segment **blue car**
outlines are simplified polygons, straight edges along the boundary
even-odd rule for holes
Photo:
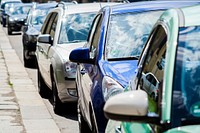
[[[198,2],[184,1],[170,1],[157,1],[149,2],[138,2],[126,4],[122,4],[113,6],[106,7],[100,10],[93,22],[92,28],[91,28],[87,43],[82,48],[78,48],[73,50],[70,55],[70,61],[78,63],[77,69],[76,82],[78,94],[78,117],[80,132],[105,132],[105,128],[107,124],[107,120],[104,116],[103,108],[106,101],[109,97],[117,94],[123,92],[126,87],[128,86],[129,82],[134,75],[134,72],[137,67],[138,59],[145,43],[152,28],[155,23],[164,10],[171,8],[191,5],[199,3]]]

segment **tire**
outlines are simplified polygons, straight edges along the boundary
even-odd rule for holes
[[[63,104],[59,98],[58,95],[57,87],[55,81],[53,77],[52,82],[52,87],[53,101],[53,105],[54,113],[57,114],[62,114],[63,112]]]
[[[42,76],[41,75],[40,71],[39,70],[38,68],[38,91],[41,97],[44,98],[49,98],[50,96],[50,90],[46,84],[45,83]]]
[[[85,121],[81,112],[79,104],[78,105],[78,117],[79,131],[81,133],[92,133],[86,121]]]
[[[11,31],[9,24],[7,28],[8,35],[12,35],[12,29]]]
[[[23,48],[23,57],[24,63],[24,67],[29,68],[37,68],[36,61],[36,56],[35,58],[27,59],[25,57],[25,51]]]

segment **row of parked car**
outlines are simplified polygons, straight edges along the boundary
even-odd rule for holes
[[[200,33],[200,20],[198,19],[200,12],[200,1],[147,1],[143,2],[123,3],[95,3],[79,4],[76,2],[35,4],[31,8],[22,29],[23,33],[22,37],[23,43],[24,66],[30,68],[37,68],[38,72],[38,89],[41,96],[46,97],[53,96],[53,107],[56,114],[62,113],[63,109],[64,103],[77,102],[78,112],[78,119],[80,132],[105,132],[109,133],[114,132],[120,133],[125,132],[198,132],[200,129],[200,99],[199,78],[200,62],[198,45]]]

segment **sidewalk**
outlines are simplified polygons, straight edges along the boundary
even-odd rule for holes
[[[29,77],[23,65],[14,50],[11,46],[7,37],[1,27],[0,30],[0,133],[60,133],[60,131],[49,112],[44,103],[32,81]]]

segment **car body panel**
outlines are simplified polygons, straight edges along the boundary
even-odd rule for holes
[[[198,133],[200,130],[200,125],[193,125],[189,126],[184,126],[172,129],[165,132],[166,133],[178,133],[176,132],[183,133],[190,133],[190,132],[194,133]]]

